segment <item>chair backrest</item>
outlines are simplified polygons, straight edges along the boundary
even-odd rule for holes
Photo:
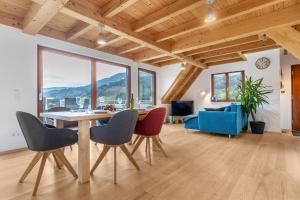
[[[128,142],[131,138],[138,119],[138,112],[137,110],[133,110],[129,109],[117,113],[109,120],[108,125],[110,125],[112,128],[112,134],[115,140],[116,140],[115,143],[120,143],[120,144]]]
[[[43,144],[45,143],[46,135],[45,127],[44,126],[39,119],[34,116],[31,114],[25,112],[17,111],[16,113],[17,119],[25,139],[28,147],[30,150],[37,151],[43,148]]]
[[[138,121],[135,131],[142,134],[151,136],[152,135],[156,135],[160,133],[165,117],[166,113],[166,108],[162,107],[158,108],[156,108],[150,111],[142,121]]]

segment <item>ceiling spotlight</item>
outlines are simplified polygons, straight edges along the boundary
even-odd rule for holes
[[[180,70],[182,71],[186,69],[186,63],[187,65],[186,61],[183,61],[181,64]]]
[[[207,23],[211,23],[215,21],[216,19],[216,15],[215,11],[211,6],[214,2],[214,0],[207,0],[208,8],[207,13],[206,11],[205,20],[203,20]]]
[[[100,32],[98,36],[97,43],[98,45],[102,45],[106,44],[106,40],[104,34],[104,25],[100,23],[99,26],[99,30]]]

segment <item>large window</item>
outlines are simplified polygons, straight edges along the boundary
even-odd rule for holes
[[[108,104],[112,104],[117,109],[123,109],[128,107],[130,93],[129,89],[130,85],[129,78],[129,68],[125,66],[121,66],[109,63],[99,61],[96,63],[97,91],[97,108],[101,109]]]
[[[39,95],[42,95],[43,109],[45,111],[55,107],[64,107],[68,108],[72,110],[81,109],[86,109],[90,108],[91,96],[91,61],[86,59],[57,52],[48,50],[49,51],[42,51],[41,53],[43,65],[42,74],[42,93]]]
[[[38,53],[39,51],[38,90],[38,97],[39,103],[38,107],[39,113],[50,110],[57,107],[63,107],[71,110],[103,108],[106,104],[113,104],[118,109],[123,109],[128,107],[128,102],[130,94],[130,67],[123,65],[109,62],[93,58],[44,47],[39,47]]]
[[[150,107],[156,104],[156,74],[155,72],[143,69],[139,69],[138,71],[139,85],[139,107],[141,108],[145,108]]]
[[[236,72],[230,72],[224,73],[212,74],[211,80],[212,86],[212,101],[226,102],[227,101],[239,101],[238,90],[239,85],[243,83],[244,81],[244,71],[238,71]]]

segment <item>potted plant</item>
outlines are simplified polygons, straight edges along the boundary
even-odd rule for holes
[[[269,94],[273,92],[273,91],[270,86],[266,86],[263,82],[263,78],[261,78],[257,80],[253,80],[253,77],[248,77],[250,78],[246,78],[245,82],[239,86],[238,91],[239,97],[245,113],[249,118],[250,113],[253,121],[250,121],[250,125],[252,133],[263,134],[265,126],[265,122],[261,121],[256,121],[255,115],[258,107],[262,106],[269,103],[267,94]]]

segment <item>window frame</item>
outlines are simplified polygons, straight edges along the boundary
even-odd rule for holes
[[[242,83],[244,86],[245,78],[245,71],[243,70],[239,70],[241,71],[234,71],[218,73],[211,74],[211,101],[214,102],[240,102],[240,100],[230,99],[229,98],[229,74],[236,73],[240,72],[242,75]],[[224,74],[226,79],[225,78],[226,83],[224,84],[226,84],[225,89],[226,87],[226,99],[222,100],[217,100],[213,101],[212,99],[214,96],[214,76],[217,75],[222,75],[220,74]]]
[[[127,85],[128,99],[127,106],[129,107],[131,92],[131,67],[128,65],[113,62],[93,57],[83,55],[63,50],[37,45],[37,65],[38,63],[37,72],[37,113],[38,117],[40,117],[40,113],[43,112],[43,100],[40,100],[40,94],[42,93],[43,85],[43,51],[46,51],[54,53],[60,55],[73,57],[91,61],[91,107],[92,109],[96,109],[97,96],[97,73],[96,63],[99,62],[110,64],[117,66],[126,68],[127,70]]]
[[[154,71],[142,68],[138,68],[138,99],[139,101],[140,93],[140,72],[142,72],[149,73],[153,75],[153,91],[154,89],[153,94],[153,106],[157,105],[156,96],[157,98],[157,90],[156,85],[157,81],[156,78],[157,80],[156,75],[156,71]]]

